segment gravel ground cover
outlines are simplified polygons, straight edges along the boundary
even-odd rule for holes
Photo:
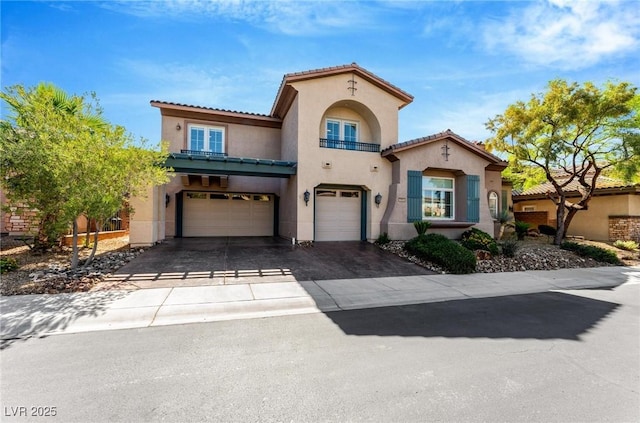
[[[557,246],[550,244],[546,237],[533,238],[529,237],[524,241],[520,242],[515,257],[511,258],[500,255],[477,261],[476,272],[483,273],[504,272],[534,270],[552,270],[566,268],[580,268],[604,266],[609,266],[609,264],[599,262],[589,258],[583,258],[570,251],[561,249]],[[389,251],[417,264],[440,273],[445,273],[442,268],[432,263],[424,261],[410,254],[403,249],[404,241],[392,241],[379,247],[383,249]],[[608,244],[590,241],[578,241],[614,251],[625,265],[629,266],[640,265],[639,252],[635,252],[620,250]]]

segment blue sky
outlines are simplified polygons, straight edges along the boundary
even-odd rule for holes
[[[361,1],[164,1],[18,2],[1,1],[1,73],[3,89],[14,84],[35,85],[41,81],[51,82],[70,93],[97,92],[107,120],[124,126],[135,135],[157,143],[160,136],[160,112],[148,104],[151,99],[258,113],[268,114],[284,74],[354,62],[413,95],[416,100],[400,111],[399,142],[449,129],[470,140],[483,140],[489,136],[483,124],[514,102],[544,90],[547,82],[554,78],[601,83],[608,80],[628,81],[640,86],[640,3],[636,1],[587,2],[570,0],[501,2],[459,1]]]

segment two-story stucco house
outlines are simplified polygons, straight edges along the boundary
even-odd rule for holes
[[[262,115],[152,100],[151,105],[160,109],[162,117],[162,138],[170,143],[171,155],[166,164],[174,169],[175,175],[167,185],[153,189],[149,199],[134,201],[135,213],[130,221],[131,245],[149,245],[168,237],[229,236],[279,236],[300,241],[372,240],[386,232],[391,239],[409,239],[415,235],[414,220],[430,220],[433,230],[454,238],[472,225],[494,234],[494,218],[502,203],[501,171],[507,166],[499,158],[450,131],[404,142],[398,142],[398,111],[414,100],[409,94],[354,63],[347,65],[284,75],[270,114]]]

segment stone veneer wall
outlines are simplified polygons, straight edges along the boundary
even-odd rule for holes
[[[18,204],[14,206],[10,206],[8,211],[2,211],[3,227],[3,231],[4,231],[11,235],[20,235],[37,232],[38,228],[38,223],[36,217],[36,212],[22,204]]]
[[[629,240],[640,241],[640,216],[609,216],[609,241],[624,240]]]

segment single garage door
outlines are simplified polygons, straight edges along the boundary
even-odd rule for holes
[[[261,194],[224,193],[184,192],[182,224],[182,236],[187,237],[232,236],[273,236],[274,212],[274,196]]]
[[[357,190],[325,189],[316,189],[315,202],[315,239],[318,241],[340,241],[361,240],[361,192]]]

